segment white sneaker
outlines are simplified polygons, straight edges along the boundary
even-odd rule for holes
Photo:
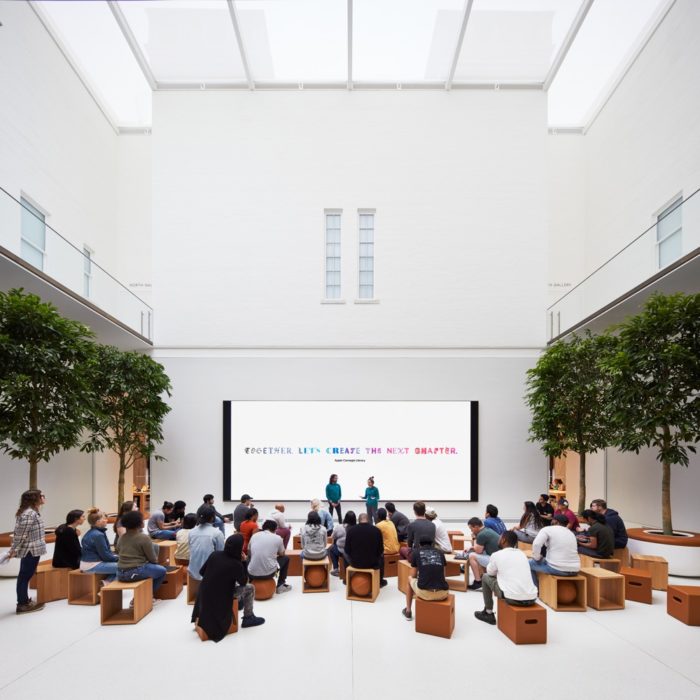
[[[292,586],[285,583],[277,587],[276,592],[277,590],[277,594],[281,594],[292,590]]]

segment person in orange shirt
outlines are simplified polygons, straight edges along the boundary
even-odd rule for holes
[[[240,534],[244,537],[243,553],[247,556],[249,542],[252,535],[260,529],[257,523],[258,519],[258,512],[256,508],[251,508],[246,515],[244,520],[240,528]]]
[[[391,520],[387,520],[387,512],[385,508],[378,508],[376,516],[376,527],[379,528],[382,534],[384,549],[384,554],[397,554],[399,551],[399,544],[397,531],[395,525]]]

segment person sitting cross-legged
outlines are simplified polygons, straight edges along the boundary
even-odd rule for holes
[[[468,553],[468,561],[473,574],[474,581],[467,587],[472,590],[476,590],[480,589],[482,585],[481,576],[481,570],[486,568],[489,562],[491,555],[498,550],[498,545],[500,537],[494,530],[486,527],[479,518],[473,517],[467,523],[472,535],[472,546]]]
[[[449,587],[445,577],[444,570],[446,563],[444,553],[434,546],[434,541],[427,536],[423,536],[420,540],[419,547],[412,550],[410,563],[417,571],[417,578],[409,576],[406,591],[406,605],[401,612],[406,620],[412,620],[412,603],[414,594],[421,599],[430,601],[446,599],[449,594]]]
[[[553,517],[551,526],[543,527],[532,542],[532,557],[529,563],[531,569],[533,583],[538,586],[537,572],[541,572],[561,576],[572,576],[577,574],[580,568],[580,560],[577,550],[577,543],[573,532],[567,528],[568,520],[563,513],[556,513]],[[546,560],[541,552],[546,548]]]
[[[358,519],[358,524],[347,533],[345,544],[345,553],[352,567],[362,569],[380,569],[380,587],[384,587],[388,583],[384,577],[384,559],[383,555],[384,547],[382,533],[377,527],[369,522],[370,518],[369,514],[361,513]]]
[[[165,501],[162,506],[161,510],[156,510],[152,512],[148,520],[147,527],[148,534],[154,539],[159,539],[176,540],[176,532],[180,527],[180,521],[166,522],[166,515],[171,514],[175,506],[171,502]]]
[[[496,623],[493,600],[494,596],[504,599],[508,604],[516,606],[529,606],[534,604],[537,597],[537,587],[533,584],[527,556],[518,549],[518,538],[513,530],[502,533],[499,542],[500,549],[492,554],[488,563],[486,573],[482,578],[482,591],[484,602],[484,610],[474,612],[475,617],[480,620],[492,624]]]
[[[579,554],[583,554],[591,557],[607,559],[612,557],[614,550],[614,534],[612,528],[606,524],[606,520],[604,515],[591,509],[587,509],[583,511],[582,516],[589,525],[588,530],[576,536]]]
[[[278,594],[290,591],[292,587],[286,583],[287,574],[289,563],[289,557],[285,555],[285,548],[282,538],[276,534],[277,525],[274,520],[265,520],[261,530],[255,533],[248,544],[248,574],[250,579],[272,579],[279,569],[279,575],[276,590]]]

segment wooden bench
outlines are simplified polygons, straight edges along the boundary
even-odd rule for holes
[[[555,611],[576,612],[586,612],[587,608],[586,587],[586,579],[583,575],[567,576],[557,576],[537,571],[539,586],[539,596],[540,600]]]
[[[356,601],[369,602],[373,603],[376,599],[379,593],[380,585],[380,573],[378,569],[362,569],[348,566],[346,572],[346,599]]]
[[[99,602],[99,593],[101,586],[101,582],[106,578],[107,574],[84,572],[78,570],[74,570],[69,572],[68,583],[68,603],[76,605],[97,605]]]
[[[152,610],[153,600],[152,579],[149,578],[133,582],[123,582],[115,581],[103,587],[101,594],[101,625],[110,625],[136,624]],[[133,591],[133,607],[123,608],[123,593],[126,589]]]
[[[689,626],[700,626],[700,586],[674,586],[667,587],[667,614],[674,617]]]
[[[668,586],[668,562],[664,557],[651,555],[631,554],[631,568],[649,571],[652,578],[651,583],[653,590],[667,590]]]
[[[632,601],[649,604],[652,604],[652,580],[651,573],[645,570],[626,567],[622,567],[620,573],[624,576],[625,582],[625,599]]]
[[[320,560],[314,560],[304,559],[302,563],[302,593],[325,592],[330,592],[330,574],[331,566],[328,556]]]
[[[509,604],[503,599],[499,598],[497,605],[497,623],[498,629],[516,644],[544,644],[547,640],[547,616],[546,609],[536,603],[530,606],[514,606]]]
[[[455,598],[454,594],[449,593],[446,599],[442,600],[427,601],[417,596],[415,598],[415,632],[451,639],[455,625]]]
[[[586,577],[586,601],[588,606],[600,611],[624,609],[625,605],[625,579],[621,574],[599,567],[587,567],[581,569],[580,574]]]

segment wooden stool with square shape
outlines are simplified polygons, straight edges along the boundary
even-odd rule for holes
[[[157,545],[157,556],[158,560],[157,563],[163,566],[167,567],[175,565],[175,550],[177,546],[177,542],[170,540],[159,540],[155,542]]]
[[[200,580],[193,578],[188,571],[187,578],[187,597],[186,601],[188,605],[194,605],[196,600],[199,588]]]
[[[44,603],[68,598],[68,585],[70,569],[66,568],[60,568],[46,567],[37,570],[36,574],[37,580],[37,603]]]
[[[393,577],[397,577],[398,573],[398,563],[400,559],[400,556],[397,552],[396,554],[384,554],[384,574],[385,578]]]
[[[361,569],[350,566],[346,568],[346,599],[355,601],[374,602],[379,594],[380,582],[380,573],[378,569]]]
[[[621,560],[612,558],[607,559],[592,557],[586,555],[580,554],[581,569],[597,567],[611,571],[615,573],[619,573],[621,566]]]
[[[516,644],[544,644],[547,640],[547,616],[546,609],[536,603],[530,606],[516,606],[508,604],[504,599],[499,597],[497,605],[497,623],[498,629]]]
[[[68,603],[76,605],[97,605],[99,602],[99,592],[101,588],[101,582],[106,578],[107,574],[99,574],[74,570],[69,573],[68,592]]]
[[[650,572],[640,569],[635,569],[628,567],[622,567],[620,573],[624,576],[625,582],[625,599],[628,600],[648,604],[652,604],[652,577]]]
[[[553,610],[571,612],[586,612],[586,578],[580,575],[570,576],[559,576],[538,572],[539,592],[539,599]]]
[[[33,590],[37,590],[37,575],[39,571],[45,570],[53,568],[52,563],[52,559],[48,559],[39,561],[37,568],[34,574],[31,578],[29,582],[29,589]]]
[[[674,617],[689,626],[700,626],[700,586],[677,586],[668,586],[667,593],[667,614]]]
[[[652,582],[652,589],[665,591],[668,587],[668,562],[664,557],[651,555],[631,554],[631,561],[632,568],[645,570],[651,572]]]
[[[455,628],[455,595],[450,593],[445,600],[426,601],[417,596],[415,598],[415,631],[421,633],[450,639]]]
[[[327,556],[320,560],[314,560],[304,559],[302,563],[302,593],[325,592],[330,592],[330,575],[331,565]]]
[[[169,567],[165,577],[161,585],[153,596],[158,599],[167,600],[174,599],[178,597],[182,591],[183,587],[183,583],[181,567],[177,566],[173,567]]]
[[[630,557],[630,553],[627,547],[623,548],[614,549],[613,558],[619,559],[621,563],[621,567],[631,567]]]
[[[152,580],[149,578],[133,582],[123,582],[115,581],[103,587],[101,594],[101,625],[136,624],[152,610],[153,601]],[[133,607],[123,608],[123,593],[126,589],[133,591]]]
[[[600,611],[624,609],[625,605],[625,579],[621,574],[598,567],[587,567],[581,569],[580,574],[586,577],[586,597],[588,606]]]
[[[302,570],[301,549],[295,549],[297,548],[285,552],[289,559],[288,576],[302,576]]]
[[[453,551],[455,551],[455,547],[454,538],[457,537],[463,538],[465,534],[461,531],[457,530],[448,530],[447,533]]]
[[[399,591],[405,594],[407,591],[408,583],[408,579],[413,569],[410,563],[406,560],[399,560],[397,568],[397,583]]]

